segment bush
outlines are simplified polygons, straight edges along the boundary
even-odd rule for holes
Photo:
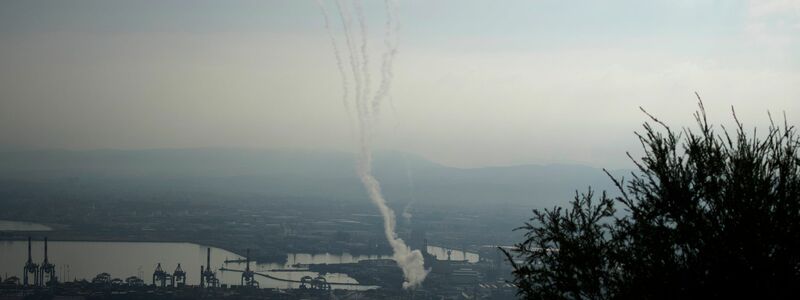
[[[772,124],[765,133],[747,132],[733,112],[736,128],[731,131],[721,126],[720,134],[709,123],[701,100],[695,116],[697,128],[675,131],[645,111],[650,120],[643,125],[644,131],[637,134],[645,154],[640,160],[628,155],[637,167],[630,180],[618,179],[606,172],[617,187],[621,196],[610,198],[604,192],[597,198],[591,189],[586,193],[576,195],[569,208],[535,209],[530,220],[517,230],[525,230],[525,240],[505,254],[513,266],[514,284],[518,287],[520,296],[530,299],[670,299],[740,297],[748,295],[764,298],[788,298],[800,292],[800,157],[797,150],[800,144],[793,126]],[[617,212],[615,206],[621,206],[623,211]]]

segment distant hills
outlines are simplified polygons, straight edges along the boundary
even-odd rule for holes
[[[329,198],[362,200],[366,197],[354,172],[354,155],[341,152],[226,149],[158,149],[154,150],[106,150],[74,151],[60,150],[0,151],[0,197],[54,196],[79,197],[143,198],[168,195],[179,197],[298,197]],[[574,196],[575,190],[585,191],[589,185],[598,190],[614,190],[613,186],[601,169],[578,165],[528,165],[475,168],[456,168],[440,165],[415,155],[395,152],[378,152],[375,161],[375,174],[382,182],[384,191],[391,202],[408,202],[414,196],[419,203],[448,205],[486,203],[523,204],[536,207],[564,204]],[[627,173],[616,170],[615,174]]]

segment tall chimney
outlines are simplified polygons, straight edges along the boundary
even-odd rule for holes
[[[29,262],[32,261],[31,254],[31,238],[29,235],[28,240],[28,260]]]
[[[207,248],[207,263],[206,268],[207,266],[206,270],[210,272],[211,268],[210,263],[210,248],[211,247]]]
[[[248,248],[246,251],[246,270],[249,271],[249,262],[250,264],[249,255],[250,252]]]

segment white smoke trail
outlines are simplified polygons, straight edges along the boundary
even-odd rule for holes
[[[322,0],[316,0],[316,2],[323,14],[325,28],[331,43],[336,61],[337,68],[340,74],[342,85],[342,101],[349,119],[352,119],[349,99],[349,84],[347,75],[344,68],[343,63],[338,45],[332,31],[329,18],[329,12],[322,2]]]
[[[386,47],[386,51],[383,55],[383,60],[381,68],[382,76],[382,80],[372,102],[372,109],[377,115],[380,111],[380,108],[382,101],[390,91],[393,74],[392,70],[394,58],[397,52],[396,32],[399,30],[399,26],[395,19],[396,3],[391,0],[385,0],[387,19],[385,26],[385,38],[384,42]]]
[[[357,116],[362,114],[364,109],[360,102],[362,97],[361,93],[362,89],[362,83],[360,74],[358,57],[354,48],[350,28],[351,21],[350,14],[345,5],[343,5],[341,0],[335,0],[336,7],[342,21],[343,29],[345,37],[346,45],[348,49],[350,64],[355,84],[355,107]],[[359,127],[363,127],[365,124],[358,124]],[[360,122],[360,116],[358,119]]]
[[[374,127],[378,120],[380,104],[390,90],[393,77],[392,69],[392,62],[396,53],[396,43],[391,40],[393,31],[398,29],[395,20],[394,5],[393,1],[385,0],[387,16],[387,36],[386,40],[387,50],[384,54],[381,70],[381,82],[378,90],[372,98],[370,104],[370,86],[367,45],[367,31],[360,0],[355,0],[353,6],[359,20],[362,42],[360,49],[354,46],[354,40],[351,31],[351,15],[347,6],[343,4],[341,0],[336,0],[337,9],[341,18],[354,82],[354,94],[358,128],[359,128],[359,154],[357,168],[357,173],[372,202],[377,206],[384,221],[384,233],[393,251],[393,257],[403,272],[404,277],[403,288],[414,288],[420,285],[427,275],[429,271],[424,269],[424,257],[419,250],[411,250],[396,233],[396,224],[395,213],[387,204],[381,192],[380,182],[372,175],[372,139]]]
[[[417,200],[415,194],[415,186],[413,178],[413,174],[408,164],[408,162],[405,152],[402,156],[403,158],[404,166],[406,171],[407,183],[408,184],[410,200],[404,208],[402,214],[402,215],[406,220],[409,224],[412,217],[411,210],[413,206]]]
[[[401,216],[406,220],[406,224],[410,224],[412,216],[411,211],[414,205],[417,201],[415,190],[416,190],[413,176],[413,172],[409,166],[407,155],[404,153],[402,153],[403,165],[406,172],[407,185],[409,194],[409,202],[407,203],[402,211]],[[395,120],[399,120],[396,108],[395,109],[393,97],[389,94],[388,100],[393,116]],[[398,121],[394,128],[394,132],[397,132],[400,126],[400,122]]]
[[[393,250],[393,257],[403,271],[405,280],[403,284],[403,288],[414,288],[421,284],[429,272],[424,267],[424,258],[419,250],[412,250],[407,246],[403,240],[396,235],[396,221],[394,211],[386,205],[386,201],[381,192],[380,183],[374,177],[371,170],[372,156],[371,152],[367,151],[361,153],[358,170],[359,176],[368,193],[371,200],[377,205],[384,220],[384,233]],[[368,150],[369,144],[366,144],[361,150]]]
[[[370,77],[369,64],[369,57],[367,47],[367,28],[362,6],[360,0],[354,0],[353,4],[359,24],[361,37],[361,56],[362,62],[361,66],[363,77],[364,82],[362,95],[367,98],[370,93],[371,81]]]

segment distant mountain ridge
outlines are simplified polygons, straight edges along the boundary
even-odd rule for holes
[[[0,192],[14,191],[20,193],[19,184],[54,186],[73,194],[77,188],[85,192],[118,192],[145,191],[149,193],[178,192],[304,197],[327,197],[341,199],[361,199],[365,197],[354,170],[354,154],[330,151],[252,150],[246,149],[210,149],[100,150],[75,151],[63,150],[0,151]],[[490,202],[525,204],[539,207],[565,203],[574,196],[575,190],[585,191],[589,185],[596,190],[614,190],[612,183],[600,169],[578,165],[527,165],[475,168],[455,168],[441,165],[412,154],[393,152],[377,152],[375,158],[375,174],[381,180],[384,191],[390,201],[407,202],[413,196],[420,202],[448,204]]]

